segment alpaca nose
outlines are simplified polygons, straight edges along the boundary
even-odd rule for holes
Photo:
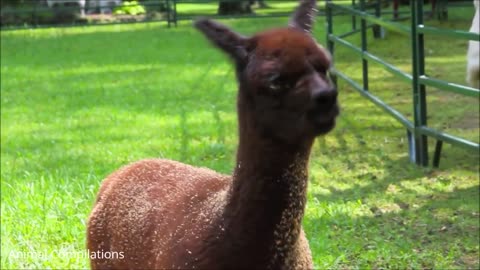
[[[324,111],[328,111],[337,103],[337,99],[338,93],[335,87],[330,87],[332,88],[323,89],[313,94],[313,98],[315,106],[319,110]]]

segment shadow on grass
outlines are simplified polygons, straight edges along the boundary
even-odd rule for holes
[[[311,185],[304,225],[314,256],[316,266],[320,268],[358,268],[362,269],[383,268],[445,268],[478,269],[479,212],[478,153],[449,146],[444,149],[440,169],[420,168],[409,162],[406,131],[399,123],[382,113],[380,109],[368,103],[350,88],[341,84],[340,101],[344,106],[336,129],[330,134],[318,139],[313,151]]]
[[[402,208],[394,212],[383,212],[368,205],[367,201],[361,206],[371,208],[372,213],[357,217],[344,213],[327,212],[318,218],[306,217],[307,229],[307,235],[316,235],[314,241],[320,241],[324,243],[310,243],[316,248],[313,253],[323,261],[321,257],[328,257],[337,258],[327,266],[337,268],[402,268],[406,266],[414,268],[437,268],[442,269],[454,267],[464,269],[478,269],[479,265],[478,252],[479,228],[478,219],[478,201],[479,185],[463,189],[456,189],[449,192],[438,192],[424,199],[422,205],[410,205],[404,202],[396,201]],[[330,202],[356,200],[348,193],[340,193],[333,191],[331,196],[314,195],[317,200]],[[361,192],[375,192],[379,198],[384,196],[383,189],[379,187]],[[412,196],[423,196],[410,191]],[[441,264],[448,259],[452,264]]]
[[[410,163],[407,156],[397,157],[392,156],[392,152],[399,152],[388,147],[380,148],[374,139],[350,134],[343,135],[338,133],[334,135],[336,144],[334,152],[329,151],[331,140],[319,139],[315,157],[323,161],[322,166],[329,174],[321,179],[314,177],[312,190],[309,199],[309,215],[305,215],[305,226],[317,267],[324,268],[430,268],[444,269],[454,267],[462,269],[478,269],[479,213],[479,183],[455,173],[459,168],[458,159],[463,160],[465,153],[460,153],[446,166],[441,170],[422,169]],[[465,169],[474,172],[478,169],[478,158],[468,161]],[[334,154],[335,161],[328,161]],[[369,133],[356,130],[360,134]],[[353,143],[351,137],[355,138]]]

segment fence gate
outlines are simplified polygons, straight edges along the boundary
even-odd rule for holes
[[[350,6],[336,4],[331,0],[327,0],[326,5],[327,33],[327,46],[333,57],[336,44],[349,48],[358,54],[362,60],[362,86],[356,82],[346,74],[334,69],[332,73],[345,81],[362,95],[380,107],[401,123],[406,128],[409,147],[409,156],[411,161],[422,166],[428,166],[429,162],[427,138],[431,137],[437,140],[434,152],[432,165],[438,168],[443,141],[456,146],[478,151],[480,150],[479,144],[432,128],[427,125],[426,86],[434,87],[442,90],[473,97],[479,99],[480,93],[478,89],[433,78],[425,75],[424,46],[424,35],[437,35],[454,38],[480,41],[480,35],[466,31],[441,29],[424,25],[423,21],[424,11],[424,5],[423,0],[410,1],[410,9],[411,23],[410,27],[395,22],[382,19],[379,12],[380,0],[376,1],[373,6],[364,0],[360,0],[358,4],[353,0]],[[370,61],[380,65],[389,72],[412,86],[413,123],[398,111],[388,105],[369,91],[368,65]],[[410,36],[411,40],[412,60],[412,73],[408,74],[391,64],[368,52],[367,43],[367,31],[370,27],[374,29],[374,37],[381,37],[384,32],[380,29],[387,28]],[[333,32],[334,14],[340,12],[352,15],[352,28],[350,32],[335,36]],[[356,33],[361,33],[361,48],[357,47],[343,38]],[[356,18],[360,18],[360,29],[355,25]],[[367,11],[373,7],[374,15]]]

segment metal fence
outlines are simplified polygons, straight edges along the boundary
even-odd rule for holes
[[[423,0],[411,1],[410,12],[411,23],[409,27],[399,23],[383,19],[378,16],[378,12],[373,14],[367,11],[367,4],[365,0],[359,1],[358,5],[345,6],[336,4],[330,0],[327,0],[326,10],[327,22],[327,46],[334,56],[336,45],[343,46],[355,52],[362,58],[362,86],[344,73],[338,70],[332,71],[361,94],[388,113],[406,128],[409,145],[409,154],[411,162],[427,167],[429,163],[427,138],[431,137],[437,140],[432,165],[438,167],[443,142],[473,150],[480,151],[479,144],[429,127],[427,123],[426,86],[433,87],[443,90],[480,99],[480,91],[474,88],[437,79],[425,74],[425,54],[424,35],[438,35],[451,38],[480,41],[480,35],[466,31],[442,29],[424,25],[424,5]],[[413,122],[401,113],[388,105],[378,97],[369,91],[369,74],[368,69],[371,62],[381,65],[386,70],[395,76],[410,84],[412,88],[413,116]],[[410,36],[411,41],[412,59],[411,58],[412,70],[411,74],[405,72],[368,51],[367,44],[367,29],[379,26]],[[361,22],[360,28],[356,29],[356,25],[352,24],[352,31],[338,35],[333,34],[334,16],[333,11],[342,11],[352,15],[354,19],[359,18]],[[361,48],[355,46],[344,38],[360,32],[361,38]]]
[[[113,12],[117,14],[101,14],[98,7],[93,8],[86,4],[85,10],[81,12],[79,5],[60,5],[54,8],[50,7],[43,1],[32,0],[24,2],[22,5],[10,6],[2,4],[0,19],[2,29],[27,28],[58,26],[91,25],[142,22],[151,22],[155,21],[166,22],[168,26],[176,25],[178,21],[190,19],[201,16],[206,16],[219,18],[226,17],[230,18],[247,17],[252,18],[275,17],[286,16],[292,12],[298,3],[297,0],[243,0],[239,2],[248,5],[251,12],[241,13],[242,12],[223,15],[219,15],[219,0],[151,0],[139,1],[138,4],[145,11],[140,14],[129,14],[128,8],[125,8],[126,12]],[[122,6],[117,6],[115,10],[122,9]]]
[[[137,2],[144,11],[140,14],[130,14],[127,7],[122,14],[103,14],[102,8],[92,0],[85,0],[83,8],[76,4],[80,0],[63,0],[63,4],[54,7],[48,6],[46,0],[18,0],[16,5],[12,5],[15,1],[1,1],[0,23],[1,29],[12,28],[29,28],[55,26],[91,25],[159,21],[164,21],[169,26],[176,25],[178,21],[191,19],[198,16],[221,17],[247,17],[256,18],[282,16],[290,14],[297,4],[299,0],[239,0],[250,5],[252,12],[247,14],[237,14],[219,15],[218,9],[220,0],[141,0]],[[405,12],[399,9],[400,0],[369,0],[365,7],[375,9],[376,14],[392,14],[392,19],[401,19]],[[448,6],[460,4],[446,0],[430,0],[432,5],[432,12],[440,19],[446,19],[448,15]],[[353,6],[357,5],[359,0],[334,0],[339,3],[351,2]],[[380,8],[380,4],[385,4],[393,6],[391,10]],[[334,9],[333,14],[342,13],[346,10]],[[322,4],[319,14],[324,16],[325,12]],[[106,7],[112,0],[102,0]],[[116,9],[123,9],[117,5]],[[124,1],[124,5],[129,1]]]

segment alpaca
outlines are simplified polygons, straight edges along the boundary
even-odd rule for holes
[[[479,41],[475,41],[471,40],[469,43],[467,55],[467,75],[466,80],[469,85],[475,88],[480,88],[480,45]],[[480,0],[474,0],[475,13],[470,30],[470,32],[479,33],[480,17],[479,10]]]
[[[292,16],[288,27],[270,30],[248,37],[237,34],[225,26],[208,19],[198,19],[194,25],[218,48],[228,55],[234,63],[239,86],[237,101],[239,143],[233,176],[222,175],[206,168],[197,168],[171,160],[157,159],[142,160],[119,169],[104,180],[88,222],[87,245],[90,254],[105,254],[105,256],[91,256],[91,269],[313,269],[313,262],[309,245],[301,225],[306,201],[309,155],[315,138],[333,129],[339,112],[336,89],[327,74],[332,58],[325,49],[316,43],[311,34],[311,29],[315,12],[315,0],[303,0]],[[112,259],[113,253],[122,255]]]

